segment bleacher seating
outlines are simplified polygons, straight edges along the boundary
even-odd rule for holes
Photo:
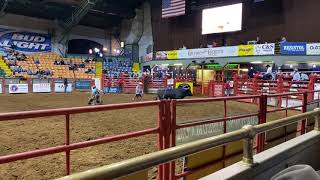
[[[89,63],[85,63],[86,67],[84,68],[78,68],[77,70],[73,71],[74,70],[69,70],[69,65],[56,65],[55,66],[54,61],[60,61],[62,60],[69,63],[72,62],[72,64],[79,64],[85,60],[86,59],[76,58],[63,58],[58,55],[59,54],[53,53],[36,53],[28,55],[26,61],[17,61],[17,66],[20,66],[27,70],[29,70],[35,72],[39,70],[49,70],[53,73],[52,78],[61,78],[59,77],[66,78],[88,79],[94,78],[95,74],[93,73],[89,74],[85,73],[86,69],[89,68],[95,68],[95,62],[91,61]],[[29,76],[27,72],[23,72],[19,73],[15,73],[15,76],[22,76],[26,78],[30,78],[37,77],[34,75],[30,75]],[[39,60],[41,64],[35,64],[34,60]]]
[[[127,75],[130,77],[132,77],[133,74],[132,69],[132,61],[128,60],[104,60],[103,67],[104,70],[109,78],[118,77],[120,77],[121,73],[129,74]]]

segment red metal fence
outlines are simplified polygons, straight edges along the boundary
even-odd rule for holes
[[[157,145],[159,150],[165,149],[176,145],[176,131],[185,128],[208,124],[219,123],[223,122],[223,132],[227,133],[227,122],[233,120],[237,120],[240,118],[257,116],[259,120],[259,124],[267,122],[267,114],[278,111],[285,111],[287,117],[289,109],[294,109],[301,108],[302,112],[306,112],[309,104],[317,104],[319,107],[319,92],[318,97],[308,101],[308,96],[312,95],[313,97],[315,92],[304,92],[302,93],[303,100],[301,105],[289,107],[287,102],[286,107],[275,107],[269,109],[267,105],[268,98],[286,97],[299,94],[300,93],[293,93],[270,95],[257,95],[232,97],[210,98],[206,98],[165,101],[154,101],[108,105],[85,107],[68,108],[44,110],[6,113],[0,113],[0,124],[2,121],[19,120],[25,120],[28,118],[36,118],[62,115],[65,116],[65,144],[57,146],[41,149],[2,156],[0,158],[0,164],[1,164],[43,156],[58,153],[65,152],[66,156],[66,175],[70,174],[70,151],[83,148],[127,139],[135,137],[139,137],[150,134],[157,134],[158,136]],[[110,136],[82,142],[74,143],[70,143],[70,114],[76,114],[94,112],[109,111],[123,109],[150,107],[154,106],[158,107],[158,114],[157,125],[156,127],[128,133]],[[185,123],[177,123],[177,106],[185,104],[196,104],[207,103],[209,102],[223,102],[224,106],[224,114],[222,118],[209,119],[205,121],[201,121]],[[257,111],[253,112],[229,116],[228,115],[228,102],[233,101],[240,101],[245,99],[254,99],[257,105]],[[193,173],[205,167],[188,171],[178,174],[176,174],[175,161],[158,166],[158,179],[160,180],[177,179]],[[266,137],[266,133],[258,134],[256,148],[258,153],[265,149]],[[297,130],[302,134],[306,132],[306,120],[302,120]]]

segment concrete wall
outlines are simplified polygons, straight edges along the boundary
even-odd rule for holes
[[[286,168],[293,165],[300,164],[307,164],[311,166],[316,170],[320,170],[320,156],[317,154],[320,150],[320,131],[311,131],[311,132],[293,139],[277,146],[267,150],[254,156],[255,165],[253,167],[249,167],[240,162],[219,171],[201,179],[202,180],[222,179],[243,180],[268,180],[277,173]]]
[[[139,41],[139,57],[142,57],[149,53],[153,51],[153,36],[152,31],[151,12],[151,6],[148,0],[143,5],[144,16],[143,23],[143,32],[142,36]]]

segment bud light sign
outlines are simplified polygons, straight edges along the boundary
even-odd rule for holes
[[[13,48],[18,51],[27,52],[51,52],[51,38],[49,35],[45,34],[35,33],[31,32],[27,32],[8,30],[0,29],[0,51],[4,51],[5,48]]]
[[[306,43],[302,42],[283,42],[285,43],[281,43],[281,54],[288,55],[306,55]]]

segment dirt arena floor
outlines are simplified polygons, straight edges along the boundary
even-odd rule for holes
[[[101,137],[114,135],[139,130],[156,126],[157,110],[156,106],[148,108],[139,108],[127,110],[120,110],[107,112],[89,113],[71,116],[71,143],[85,141],[95,139]],[[65,120],[63,116],[55,116],[57,117],[42,118],[5,122],[0,122],[0,156],[4,155],[49,147],[64,144],[65,134]],[[134,138],[129,140],[86,148],[77,150],[71,152],[71,163],[72,173],[82,171],[134,157],[152,152],[156,150],[156,135],[151,135],[140,138]],[[10,112],[45,109],[68,107],[86,106],[89,95],[88,93],[73,93],[71,94],[39,94],[17,95],[0,95],[0,112]],[[8,180],[15,179],[50,179],[60,177],[65,175],[65,156],[63,152],[58,154],[52,155],[0,165],[0,179]],[[223,116],[223,102],[216,102],[214,103],[179,105],[177,108],[177,118],[178,122],[188,121],[199,118]],[[251,112],[257,111],[257,106],[253,104],[234,102],[228,102],[228,115]],[[109,104],[131,102],[132,95],[105,95],[103,98],[105,104]],[[286,115],[282,112],[273,113],[268,116],[269,120],[277,119]],[[146,95],[144,100],[152,100],[154,96],[150,95]],[[289,115],[298,113],[290,110]]]

